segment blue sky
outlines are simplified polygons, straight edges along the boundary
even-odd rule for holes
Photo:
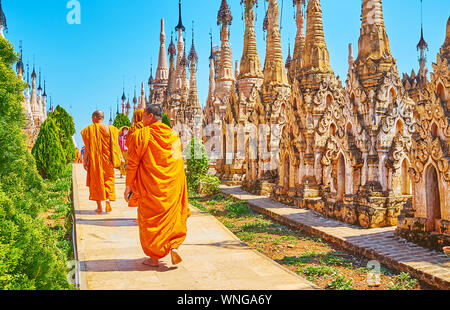
[[[170,34],[178,22],[178,0],[157,1],[153,0],[79,0],[81,7],[81,25],[69,25],[65,19],[70,10],[66,8],[68,0],[2,0],[3,9],[7,18],[9,32],[5,35],[18,49],[19,41],[23,41],[24,63],[29,62],[32,68],[34,57],[37,70],[40,66],[47,81],[47,92],[53,99],[53,103],[63,106],[74,116],[77,131],[76,142],[81,145],[80,131],[90,123],[91,113],[96,109],[103,109],[109,117],[110,106],[115,113],[117,100],[122,94],[122,85],[125,80],[126,95],[133,97],[135,84],[139,94],[141,81],[148,81],[152,58],[155,72],[158,58],[159,46],[160,18],[165,18],[167,47],[170,41]],[[322,0],[324,30],[332,67],[344,82],[347,71],[348,44],[353,42],[355,59],[357,55],[357,46],[360,29],[361,0]],[[418,67],[416,46],[420,38],[420,0],[384,0],[383,5],[385,22],[393,55],[397,60],[400,73],[409,72]],[[208,89],[210,40],[209,33],[212,28],[214,44],[220,44],[220,29],[217,25],[217,12],[222,0],[183,0],[183,22],[186,28],[186,46],[190,50],[192,21],[194,20],[196,47],[199,56],[198,89],[201,104],[205,105]],[[450,11],[450,0],[423,0],[424,34],[429,47],[427,64],[429,68],[445,38],[445,30]],[[240,0],[228,0],[233,16],[233,23],[231,27],[231,42],[234,60],[240,60],[242,54],[244,25]],[[282,40],[285,58],[287,57],[288,43],[294,44],[296,29],[292,0],[284,0],[282,24]],[[256,28],[259,54],[264,64],[265,43],[263,39],[262,24],[264,16],[264,2],[259,0]],[[278,0],[280,8],[283,0]]]

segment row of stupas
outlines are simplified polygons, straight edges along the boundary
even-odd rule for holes
[[[30,151],[33,147],[39,133],[42,123],[46,120],[48,111],[47,110],[47,103],[46,82],[44,79],[44,88],[42,88],[41,79],[41,72],[39,69],[39,75],[38,86],[36,85],[38,76],[35,69],[35,65],[33,65],[33,70],[31,74],[31,84],[30,81],[29,64],[27,64],[27,79],[25,83],[25,73],[23,59],[22,43],[20,43],[20,51],[18,61],[16,65],[16,71],[19,79],[26,84],[24,92],[24,97],[22,104],[26,117],[26,124],[24,128],[24,132],[27,138],[27,146]],[[0,1],[0,34],[4,39],[4,34],[7,30],[6,18],[2,8],[1,1]]]
[[[176,47],[172,36],[167,50],[164,18],[161,21],[160,43],[158,64],[154,78],[152,66],[148,82],[149,92],[147,97],[145,90],[145,83],[141,83],[141,96],[137,98],[136,89],[133,100],[133,109],[135,110],[144,108],[146,104],[153,103],[161,104],[169,117],[172,124],[179,124],[191,128],[198,128],[197,133],[201,129],[203,118],[197,88],[196,76],[198,61],[198,56],[195,47],[194,32],[192,29],[192,44],[189,52],[187,55],[184,34],[186,29],[182,21],[182,9],[181,0],[179,2],[179,20],[178,24],[175,28],[178,38]],[[124,89],[121,100],[122,102],[121,113],[130,116],[131,108],[130,99],[126,97]],[[119,105],[116,113],[120,113]]]
[[[400,77],[395,60],[391,53],[383,15],[382,0],[362,0],[362,19],[357,58],[353,56],[353,46],[349,44],[348,71],[345,86],[330,66],[330,57],[325,40],[320,0],[295,0],[297,31],[293,55],[283,61],[278,0],[269,0],[264,25],[267,35],[264,67],[262,68],[256,45],[255,24],[255,6],[258,0],[242,0],[245,10],[244,48],[240,63],[233,72],[232,52],[229,43],[232,14],[226,0],[222,0],[218,14],[218,23],[221,27],[221,49],[211,49],[209,93],[204,111],[204,134],[208,141],[217,141],[207,145],[213,168],[221,180],[229,184],[238,185],[251,192],[270,196],[274,199],[284,203],[313,209],[329,217],[365,227],[399,226],[398,233],[409,239],[437,247],[450,243],[450,174],[449,79],[448,64],[450,52],[449,26],[444,44],[433,67],[430,82],[427,77],[425,52],[427,45],[422,35],[417,48],[420,52],[420,73]]]

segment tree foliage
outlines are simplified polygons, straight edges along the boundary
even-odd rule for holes
[[[72,163],[75,159],[76,153],[75,146],[73,141],[73,137],[75,133],[75,125],[72,117],[65,109],[58,105],[53,113],[49,113],[49,118],[53,118],[58,129],[60,141],[63,148],[67,164]]]
[[[121,113],[117,114],[113,124],[115,127],[119,129],[125,126],[130,127],[131,127],[131,122],[127,115],[123,114],[124,113]]]
[[[171,129],[172,127],[172,125],[168,116],[165,112],[163,112],[162,123],[163,123],[170,127]]]
[[[13,51],[13,46],[5,39],[0,36],[0,289],[64,289],[70,287],[66,280],[65,260],[60,251],[55,245],[55,240],[52,236],[51,232],[39,216],[40,212],[47,202],[46,197],[42,193],[45,188],[44,182],[37,172],[34,158],[27,150],[25,137],[22,130],[25,124],[25,116],[21,103],[23,99],[24,83],[19,80],[12,69],[16,56]]]
[[[64,150],[60,140],[60,132],[63,131],[58,128],[53,118],[47,118],[42,125],[37,139],[32,151],[32,153],[36,161],[37,168],[41,176],[46,179],[55,180],[62,176],[62,174],[66,165],[66,159]]]

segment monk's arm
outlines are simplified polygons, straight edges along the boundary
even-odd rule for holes
[[[139,160],[140,162],[139,154],[139,150],[138,148],[140,143],[138,141],[138,135],[135,133],[129,137],[128,142],[127,164],[126,185],[127,187],[131,187],[135,182],[138,166],[139,168]]]
[[[85,150],[83,154],[82,163],[83,161],[83,167],[84,167],[86,171],[88,167],[88,160],[90,151],[89,142],[88,132],[86,129],[81,132],[81,133],[85,146]]]

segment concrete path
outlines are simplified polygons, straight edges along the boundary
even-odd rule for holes
[[[326,218],[313,210],[299,208],[282,204],[267,197],[250,194],[239,187],[221,185],[222,192],[237,199],[247,201],[250,207],[256,211],[278,221],[319,236],[330,242],[336,244],[342,248],[380,262],[393,269],[408,272],[415,277],[433,287],[441,289],[450,289],[450,260],[442,253],[424,248],[398,237],[394,233],[395,227],[367,229],[351,225],[335,220]]]
[[[118,199],[112,206],[113,210],[111,214],[97,215],[94,211],[96,204],[88,200],[88,189],[85,185],[86,174],[81,165],[73,165],[74,206],[75,210],[77,257],[80,263],[80,289],[85,290],[241,290],[307,290],[319,288],[240,242],[234,235],[212,216],[201,212],[192,207],[193,215],[188,221],[188,237],[179,251],[184,260],[179,266],[172,266],[169,257],[162,260],[164,267],[152,268],[142,264],[144,257],[139,241],[138,226],[133,221],[136,217],[136,209],[126,207],[125,201],[121,197],[124,190],[124,179],[117,179],[116,188]]]

